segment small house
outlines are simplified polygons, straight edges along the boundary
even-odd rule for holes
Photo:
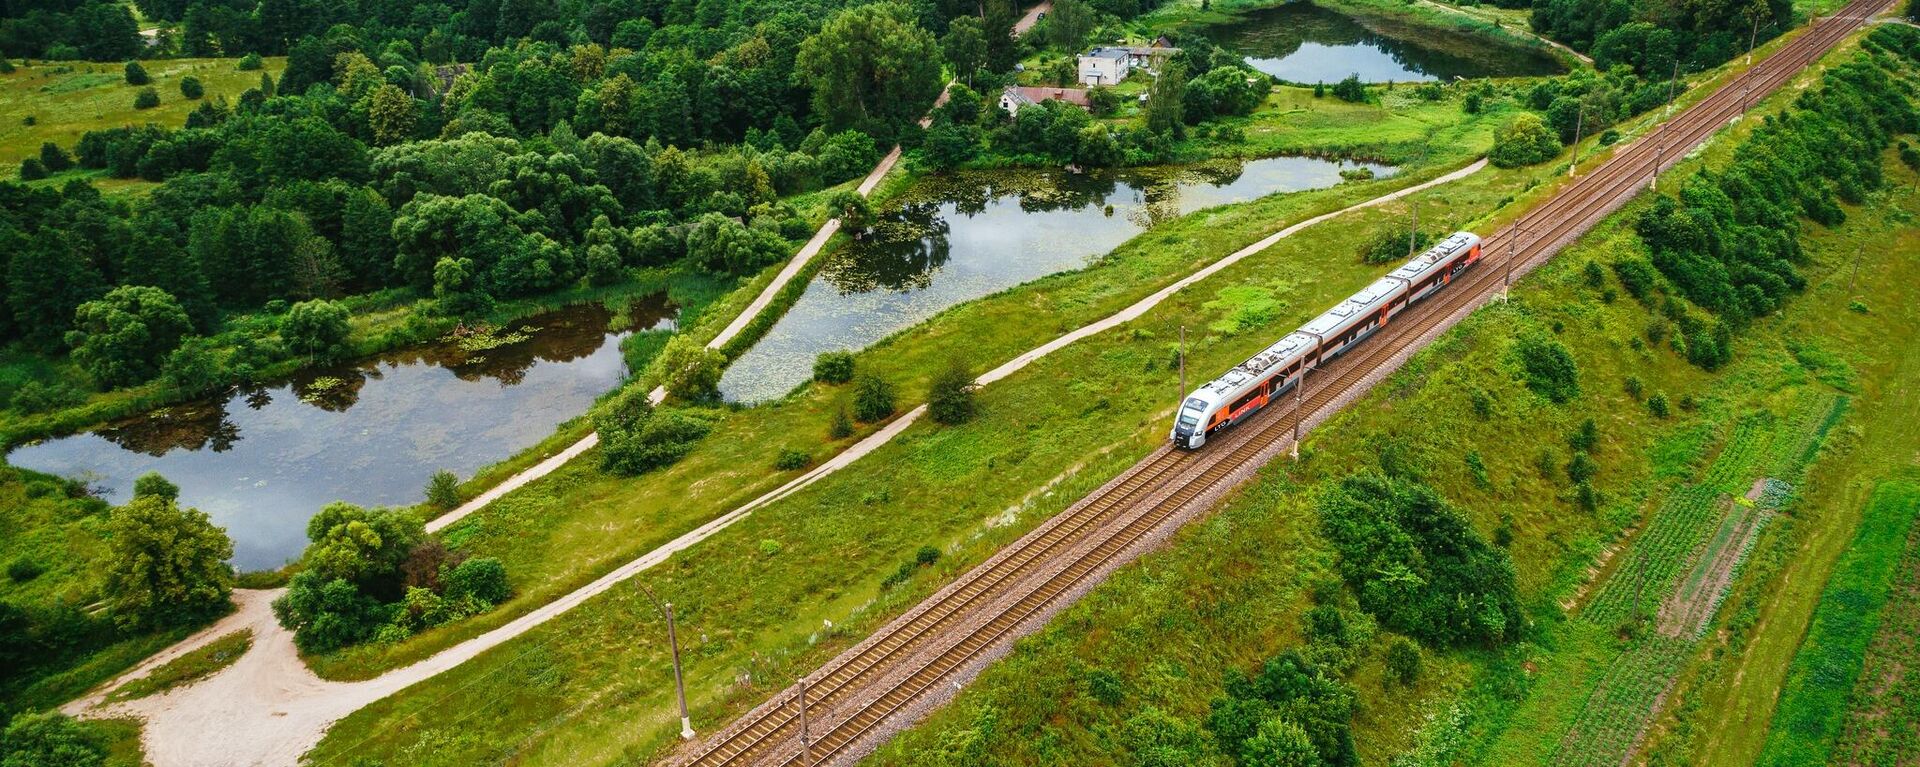
[[[1175,47],[1156,45],[1147,46],[1129,46],[1118,49],[1126,53],[1129,68],[1145,69],[1157,72],[1159,64],[1182,49]]]
[[[1078,57],[1078,79],[1080,83],[1090,86],[1109,85],[1117,84],[1125,79],[1131,66],[1131,58],[1124,48],[1097,47]]]
[[[1020,108],[1049,100],[1062,102],[1074,105],[1084,109],[1090,109],[1089,91],[1082,89],[1051,87],[1031,87],[1009,86],[1004,89],[1000,99],[1000,107],[1010,115],[1017,115]]]

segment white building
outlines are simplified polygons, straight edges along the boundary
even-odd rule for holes
[[[1090,86],[1111,86],[1123,81],[1131,68],[1131,58],[1126,49],[1097,47],[1078,57],[1078,79],[1080,83]]]

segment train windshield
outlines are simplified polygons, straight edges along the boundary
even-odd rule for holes
[[[1205,401],[1199,398],[1193,398],[1188,400],[1178,419],[1179,425],[1190,429],[1198,425],[1200,415],[1204,412],[1206,405]]]

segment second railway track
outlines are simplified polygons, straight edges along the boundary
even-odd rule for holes
[[[1163,448],[969,572],[806,678],[809,747],[802,753],[796,687],[784,691],[675,761],[685,765],[828,764],[846,758],[883,724],[1038,616],[1042,616],[1161,528],[1290,442],[1296,422],[1316,422],[1363,392],[1417,348],[1496,294],[1507,277],[1525,274],[1636,195],[1656,171],[1670,167],[1755,102],[1792,78],[1888,4],[1889,0],[1856,0],[1609,158],[1513,223],[1485,238],[1482,264],[1448,289],[1409,310],[1370,339],[1308,378],[1298,405],[1283,401],[1194,454]]]

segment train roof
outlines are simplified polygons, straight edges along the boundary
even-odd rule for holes
[[[1437,264],[1442,262],[1474,244],[1478,239],[1476,235],[1465,231],[1454,233],[1392,272],[1391,276],[1413,281],[1423,276]]]
[[[1373,310],[1378,304],[1404,285],[1399,279],[1381,278],[1338,304],[1302,327],[1304,331],[1324,337],[1334,333],[1345,323],[1356,316]]]

